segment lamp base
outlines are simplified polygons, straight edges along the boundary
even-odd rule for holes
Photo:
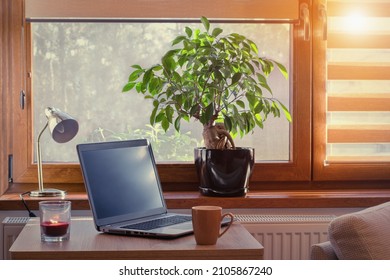
[[[55,189],[45,189],[41,191],[40,190],[32,191],[31,190],[30,196],[33,197],[55,197],[59,196],[64,197],[66,194],[66,192],[61,190]]]

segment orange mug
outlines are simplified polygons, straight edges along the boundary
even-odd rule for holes
[[[233,222],[234,218],[233,214],[230,213],[222,214],[222,208],[218,206],[193,206],[192,209],[192,221],[196,243],[199,245],[212,245],[216,244],[218,238],[225,234],[230,227]],[[221,233],[221,223],[223,219],[228,216],[232,219]]]

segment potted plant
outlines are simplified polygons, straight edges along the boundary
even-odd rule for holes
[[[237,148],[231,135],[244,135],[252,131],[257,126],[263,129],[263,124],[269,114],[279,118],[282,110],[287,120],[291,121],[291,116],[287,108],[280,101],[273,97],[271,89],[267,81],[268,77],[276,67],[284,77],[288,77],[286,68],[281,64],[273,60],[258,55],[258,48],[254,42],[242,35],[235,33],[222,36],[223,30],[217,27],[211,30],[209,20],[205,17],[201,17],[205,31],[185,27],[185,33],[176,37],[172,43],[173,48],[165,53],[160,62],[148,68],[144,68],[139,65],[133,65],[128,80],[122,91],[127,92],[134,88],[146,98],[152,101],[154,107],[150,115],[150,124],[160,123],[165,131],[172,125],[179,132],[181,120],[197,119],[203,127],[203,137],[205,147],[195,149],[195,163],[200,181],[200,191],[206,195],[231,196],[241,196],[247,192],[249,178],[254,165],[254,150],[250,148]]]

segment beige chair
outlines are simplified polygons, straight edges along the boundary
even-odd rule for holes
[[[340,216],[331,222],[328,229],[329,241],[311,246],[311,259],[316,260],[332,259],[353,260],[390,260],[390,201],[361,211]]]

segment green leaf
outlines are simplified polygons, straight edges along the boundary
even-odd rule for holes
[[[187,38],[184,36],[177,36],[172,42],[172,46],[173,46],[181,42],[185,39]]]
[[[245,109],[245,103],[241,100],[237,100],[236,102],[238,106],[239,106],[244,109]]]
[[[199,35],[201,31],[199,29],[195,29],[195,30],[193,34],[194,37],[192,42],[196,42],[194,40],[198,39]]]
[[[262,87],[265,88],[272,94],[272,91],[267,82],[267,81],[266,77],[262,75],[259,73],[258,72],[257,77],[259,82]]]
[[[232,127],[232,121],[229,116],[225,115],[224,118],[224,124],[225,128],[227,131],[231,131]]]
[[[219,81],[223,80],[223,76],[221,72],[217,69],[215,69],[213,75],[214,73],[215,81]]]
[[[166,120],[168,119],[164,117],[161,122],[162,127],[166,133],[166,131],[167,131],[170,125],[168,120]]]
[[[248,62],[245,63],[246,67],[250,70],[250,73],[251,75],[255,73],[256,72],[252,64]]]
[[[218,28],[214,28],[212,32],[212,36],[216,37],[222,33],[223,31],[223,29],[216,27]]]
[[[176,63],[174,59],[170,56],[164,56],[162,59],[162,63],[164,68],[165,68],[166,71],[171,72],[176,68]]]
[[[181,118],[182,117],[178,116],[175,121],[174,124],[174,126],[176,130],[177,131],[179,132],[180,130]]]
[[[164,117],[166,119],[165,115],[165,111],[163,109],[156,115],[155,122],[157,123],[162,121]]]
[[[208,30],[209,32],[210,24],[207,18],[203,16],[201,18],[201,22],[202,22],[207,32]]]
[[[152,77],[150,80],[150,82],[148,88],[149,91],[153,96],[159,92],[160,86],[160,82],[159,78],[155,77]]]
[[[133,89],[136,84],[135,82],[132,82],[128,83],[123,87],[122,92],[126,92],[131,90],[132,89]]]
[[[179,50],[178,49],[174,49],[169,51],[163,56],[161,60],[162,60],[162,64],[166,71],[171,72],[176,68],[176,62],[174,58],[173,57],[177,54]]]
[[[247,125],[246,124],[246,119],[242,116],[244,115],[239,115],[237,119],[240,135],[240,137],[243,137],[246,130]]]
[[[232,78],[232,84],[235,84],[241,79],[242,73],[235,73]]]
[[[232,122],[237,122],[237,121],[239,117],[239,112],[236,106],[235,105],[231,105],[230,108],[232,109],[233,113],[231,114],[232,120]]]
[[[246,97],[248,101],[250,106],[253,108],[255,107],[258,101],[258,100],[252,93],[248,92],[246,95]]]
[[[149,82],[153,74],[152,71],[152,69],[148,69],[150,70],[147,70],[144,74],[142,82],[145,85],[147,85]]]
[[[275,101],[273,101],[272,104],[271,108],[271,112],[273,112],[274,117],[280,117],[280,110]]]
[[[283,64],[282,66],[282,64],[275,61],[273,61],[277,66],[282,74],[287,80],[288,78],[288,74],[287,70]]]
[[[262,69],[265,75],[267,76],[273,71],[274,67],[273,63],[271,61],[267,60],[263,60],[264,63]]]
[[[181,116],[183,117],[182,118],[188,122],[190,121],[190,116],[189,116],[185,114]]]
[[[256,52],[254,53],[258,54],[258,48],[256,44],[252,41],[248,39],[246,40],[248,41],[253,52]]]
[[[185,31],[189,39],[190,38],[191,38],[193,32],[191,28],[189,27],[185,27]]]
[[[204,114],[202,114],[201,119],[202,124],[204,124],[208,123],[211,119],[214,113],[214,105],[215,104],[211,103],[206,107]]]
[[[138,79],[141,74],[142,74],[144,70],[142,69],[138,69],[134,71],[129,75],[128,81],[131,82],[132,82]]]
[[[254,106],[254,107],[252,111],[256,114],[260,114],[258,113],[262,112],[263,108],[263,104],[261,100]]]
[[[286,106],[279,101],[278,102],[280,105],[286,118],[289,122],[292,122],[292,117],[289,111]]]
[[[156,115],[158,108],[158,106],[156,106],[152,111],[151,115],[150,116],[150,124],[153,126],[155,123]]]
[[[259,128],[260,127],[262,130],[264,126],[263,124],[263,120],[260,114],[256,114],[255,117],[255,122]]]
[[[137,84],[136,82],[136,87],[135,87],[137,92],[139,93],[143,92],[144,86],[143,88],[143,83],[142,82],[138,82]]]
[[[170,106],[169,105],[165,108],[166,116],[166,117],[169,123],[172,123],[173,119],[174,109]]]
[[[142,67],[139,65],[132,65],[131,67],[133,68],[142,70]]]
[[[193,116],[198,112],[199,106],[200,105],[196,104],[192,106],[190,110],[190,116]]]
[[[246,116],[247,126],[246,133],[248,133],[254,130],[254,129],[256,125],[253,115],[249,113],[247,113]]]
[[[162,66],[160,64],[156,64],[158,65],[154,65],[153,67],[150,68],[155,72],[162,70]]]

